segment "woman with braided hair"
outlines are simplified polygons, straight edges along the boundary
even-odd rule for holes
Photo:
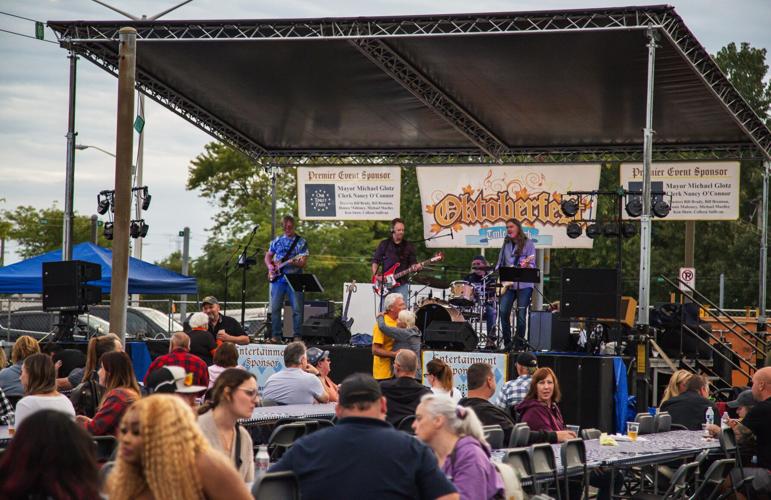
[[[198,427],[192,410],[179,398],[172,395],[156,394],[138,401],[129,408],[119,426],[119,449],[115,466],[108,479],[106,493],[111,500],[162,499],[196,500],[200,499],[247,500],[252,498],[245,484],[226,457],[212,449]]]
[[[416,410],[416,416],[413,426],[416,436],[434,450],[440,467],[457,488],[462,500],[469,499],[489,499],[500,498],[504,490],[504,483],[491,459],[490,448],[484,436],[482,424],[472,409],[456,405],[449,397],[443,395],[427,394],[422,399]]]

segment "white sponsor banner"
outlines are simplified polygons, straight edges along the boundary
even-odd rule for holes
[[[652,220],[734,220],[738,218],[739,212],[740,177],[740,162],[679,162],[665,163],[652,163],[651,170],[651,179],[652,191],[665,192],[664,200],[671,205],[671,211],[666,218]],[[620,178],[623,188],[632,191],[642,191],[642,163],[623,163],[620,168]],[[629,218],[625,211],[624,217]]]
[[[297,194],[300,218],[308,220],[390,220],[399,216],[401,183],[401,167],[309,167],[297,167]]]
[[[599,189],[600,164],[567,164],[563,165],[511,165],[490,167],[460,166],[418,167],[417,173],[423,210],[424,238],[453,232],[453,238],[444,237],[425,242],[427,247],[477,248],[482,247],[500,248],[506,235],[505,220],[512,218],[519,219],[523,224],[523,228],[538,248],[591,248],[593,240],[583,235],[575,240],[566,235],[566,225],[575,219],[564,216],[560,207],[562,196],[569,191],[590,191]],[[583,197],[575,220],[585,229],[584,219],[591,218],[591,199]]]
[[[427,377],[427,365],[429,361],[436,358],[440,359],[446,363],[452,368],[454,376],[454,385],[462,394],[465,397],[468,391],[467,376],[467,371],[469,366],[475,363],[486,363],[491,365],[497,387],[495,395],[497,395],[500,389],[507,379],[507,372],[508,366],[507,359],[508,355],[500,353],[465,352],[441,351],[435,351],[427,350],[422,352],[422,365],[423,383],[428,386]]]
[[[260,393],[262,393],[266,382],[269,377],[285,368],[283,356],[286,345],[256,344],[249,344],[247,345],[238,346],[239,357],[238,364],[256,376]]]

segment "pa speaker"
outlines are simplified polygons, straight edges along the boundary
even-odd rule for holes
[[[307,319],[302,326],[302,339],[310,345],[331,344],[349,344],[351,335],[350,331],[346,327],[343,323],[340,318],[329,318],[318,317]]]
[[[433,321],[427,327],[423,334],[423,343],[429,347],[435,349],[473,350],[478,345],[478,338],[472,327],[467,322]]]
[[[570,321],[560,319],[557,313],[545,311],[531,311],[529,318],[529,341],[532,346],[534,351],[554,351],[563,352],[570,351]]]
[[[332,301],[320,300],[315,301],[305,300],[303,310],[303,321],[307,320],[311,318],[324,317],[331,318],[334,314],[334,304]],[[293,316],[292,309],[287,301],[283,309],[283,318],[282,329],[283,337],[291,339],[295,333],[293,329]]]
[[[101,280],[101,266],[88,262],[75,260],[76,261],[47,262],[43,264],[43,309],[48,310],[84,310],[86,305],[99,303],[101,299],[101,287],[88,285],[85,282]]]
[[[561,278],[562,292],[561,296],[560,311],[562,318],[578,318],[582,317],[595,318],[615,318],[618,310],[617,291],[617,271],[613,269],[607,269],[593,268],[589,269],[563,268]]]

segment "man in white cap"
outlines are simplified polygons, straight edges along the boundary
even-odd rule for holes
[[[194,408],[196,404],[196,399],[206,390],[205,386],[193,385],[193,373],[189,373],[185,372],[184,368],[177,366],[165,366],[156,370],[149,375],[146,382],[149,391],[153,394],[157,393],[176,394],[186,401],[190,406]]]

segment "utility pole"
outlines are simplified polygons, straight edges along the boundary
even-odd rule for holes
[[[768,232],[769,190],[769,176],[771,168],[771,160],[765,160],[763,166],[763,186],[762,209],[759,218],[761,225],[760,259],[759,268],[759,314],[757,327],[757,331],[762,333],[766,331],[766,323],[767,319],[766,314],[767,286]]]
[[[77,57],[70,43],[69,60],[70,60],[68,121],[66,161],[64,211],[62,246],[62,260],[67,261],[72,259],[74,211],[73,207],[74,203],[74,184],[75,150],[76,135],[75,128]]]
[[[189,227],[184,227],[183,231],[181,232],[183,237],[182,264],[181,274],[187,276],[189,272],[189,251],[190,229]],[[184,323],[187,313],[187,294],[181,295],[180,314],[180,323]]]
[[[91,223],[90,228],[90,239],[93,244],[98,245],[98,217],[95,213],[90,218]]]
[[[129,236],[131,215],[133,132],[134,97],[136,60],[136,30],[131,27],[124,27],[119,30],[119,59],[117,112],[115,187],[115,202],[113,234],[110,318],[110,331],[119,335],[121,342],[125,344],[126,317],[128,290]]]

